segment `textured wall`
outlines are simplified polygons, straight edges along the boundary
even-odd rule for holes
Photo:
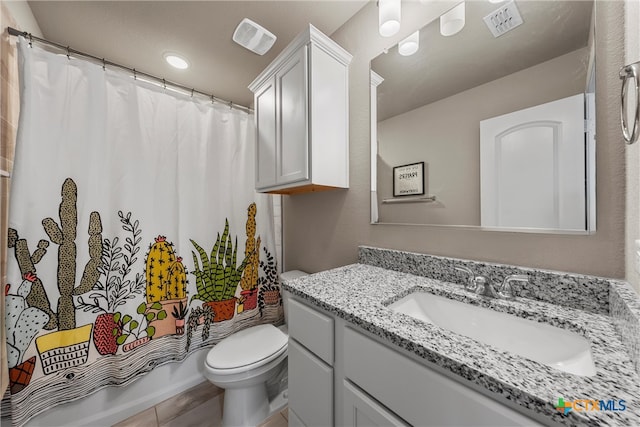
[[[369,61],[380,53],[446,10],[447,4],[440,2],[430,2],[426,5],[417,2],[403,3],[403,18],[401,34],[385,40],[377,33],[377,9],[373,1],[331,36],[354,56],[350,69],[350,188],[330,192],[284,197],[285,268],[314,272],[356,262],[357,246],[361,244],[426,253],[620,278],[624,277],[625,176],[624,171],[625,154],[618,123],[619,93],[618,71],[623,61],[623,27],[624,8],[622,2],[597,1],[596,53],[597,63],[597,194],[598,230],[594,235],[584,236],[491,232],[472,229],[428,226],[371,225],[369,199],[370,148],[369,143]]]

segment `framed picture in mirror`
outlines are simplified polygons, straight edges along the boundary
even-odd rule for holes
[[[424,162],[414,163],[393,167],[393,197],[425,195],[424,167]]]

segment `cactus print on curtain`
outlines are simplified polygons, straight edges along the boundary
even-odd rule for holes
[[[12,384],[10,404],[13,425],[20,425],[50,407],[83,397],[106,386],[124,385],[165,363],[181,361],[192,352],[209,347],[235,331],[260,323],[280,324],[284,321],[277,270],[271,199],[253,192],[253,117],[245,113],[175,94],[92,63],[53,54],[20,42],[23,105],[14,171],[9,223],[8,281],[5,285],[7,345]]]

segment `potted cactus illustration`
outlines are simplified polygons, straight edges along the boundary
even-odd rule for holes
[[[246,224],[246,230],[247,238],[245,246],[245,257],[247,261],[240,283],[242,290],[240,293],[240,301],[238,307],[238,312],[255,309],[257,305],[258,277],[260,258],[259,248],[261,243],[260,235],[256,240],[255,236],[256,232],[256,223],[255,218],[257,210],[255,203],[251,203],[248,209],[248,216]]]
[[[59,213],[60,225],[53,218],[47,218],[42,221],[44,229],[52,243],[58,245],[57,285],[58,289],[57,312],[52,311],[48,295],[44,292],[38,295],[31,302],[27,301],[31,307],[38,308],[51,316],[50,322],[57,331],[36,338],[36,344],[45,374],[49,374],[65,368],[84,364],[88,358],[92,324],[76,327],[76,308],[72,297],[88,292],[98,280],[102,249],[102,225],[99,212],[90,212],[88,232],[89,236],[88,243],[89,260],[85,266],[80,282],[76,288],[76,266],[77,248],[76,243],[78,219],[77,214],[77,186],[71,178],[67,178],[62,185]]]
[[[34,338],[49,320],[49,316],[43,311],[37,308],[27,306],[26,298],[32,290],[33,284],[38,279],[33,273],[25,273],[23,281],[17,290],[16,294],[9,294],[11,285],[7,285],[5,289],[5,302],[6,306],[5,317],[5,324],[7,335],[7,359],[9,370],[11,394],[16,394],[28,385],[35,367],[36,357],[33,356],[27,360],[23,360],[27,349],[30,345]]]
[[[19,237],[18,232],[14,229],[8,228],[8,247],[14,249],[14,254],[22,277],[29,273],[37,275],[36,266],[42,259],[46,253],[49,243],[47,240],[40,240],[35,251],[31,253],[26,239]],[[43,284],[37,276],[35,280],[32,284],[31,290],[25,300],[30,308],[39,301],[46,299],[46,295]],[[56,328],[55,316],[49,307],[44,305],[37,307],[44,311],[50,318],[49,322],[45,325],[45,329],[51,330]]]
[[[154,307],[158,305],[167,312],[172,312],[175,308],[186,304],[187,273],[181,257],[177,257],[173,248],[173,243],[168,242],[165,236],[158,236],[150,247],[145,261],[146,267],[146,300],[148,309],[157,311]],[[172,318],[157,318],[151,323],[155,330],[155,338],[177,333],[177,327]]]
[[[282,299],[280,291],[279,276],[277,269],[276,260],[266,248],[263,248],[265,255],[266,261],[260,260],[260,266],[264,272],[264,276],[259,277],[258,281],[260,292],[258,299],[259,310],[262,317],[265,305],[275,305],[282,304]]]
[[[117,344],[123,346],[123,351],[127,352],[150,341],[155,335],[156,331],[155,327],[151,325],[152,321],[167,319],[167,314],[158,301],[154,303],[149,307],[143,302],[137,307],[136,311],[139,320],[135,320],[132,316],[127,314],[123,315],[119,312],[116,312],[113,317],[113,321],[118,326],[113,329],[112,333],[116,340]]]
[[[216,242],[209,257],[201,246],[191,239],[191,242],[197,251],[200,258],[192,251],[195,268],[193,272],[196,278],[197,293],[191,297],[191,301],[196,300],[202,301],[204,305],[209,305],[215,313],[214,321],[219,322],[233,318],[235,310],[235,295],[244,270],[248,261],[246,257],[238,267],[237,264],[237,237],[235,243],[235,247],[229,232],[229,222],[225,219],[225,227],[222,236],[218,233]]]
[[[184,334],[185,319],[187,315],[189,310],[184,302],[181,299],[178,307],[173,307],[172,315],[175,320],[176,330],[176,334],[180,335]]]
[[[115,354],[119,348],[112,331],[119,326],[114,322],[114,315],[118,307],[122,306],[129,300],[141,295],[144,290],[145,279],[143,273],[136,273],[134,278],[131,270],[137,259],[137,255],[140,250],[141,232],[138,220],[131,221],[131,211],[126,214],[119,210],[118,214],[123,230],[129,234],[122,245],[118,236],[111,239],[105,238],[103,242],[101,262],[98,268],[101,277],[92,288],[86,300],[82,295],[78,297],[78,308],[86,312],[98,314],[94,323],[93,338],[94,344],[100,355]]]

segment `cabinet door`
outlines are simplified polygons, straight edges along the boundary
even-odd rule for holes
[[[303,46],[282,67],[276,74],[277,95],[277,105],[278,115],[280,119],[278,129],[277,164],[277,176],[276,180],[278,185],[307,180],[309,176],[307,101],[308,86],[307,71],[307,47]]]
[[[344,381],[344,417],[342,425],[346,427],[362,427],[393,426],[404,427],[409,425],[385,408],[347,381]]]
[[[470,426],[476,427],[513,426],[541,426],[537,422],[490,398],[432,369],[397,352],[390,347],[347,327],[344,331],[344,372],[346,377],[382,405],[412,425],[421,426],[453,427]],[[402,385],[395,388],[393,384]]]
[[[276,97],[275,78],[273,78],[255,93],[256,141],[256,188],[259,189],[268,187],[276,184],[276,106]]]
[[[289,407],[298,417],[301,422],[308,426],[333,426],[333,369],[307,350],[290,337],[288,345],[288,383]]]
[[[305,425],[290,407],[289,406],[288,413],[288,427],[306,427]]]

